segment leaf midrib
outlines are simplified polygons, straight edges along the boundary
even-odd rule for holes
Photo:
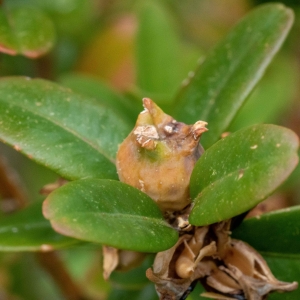
[[[163,225],[169,228],[173,228],[171,226],[162,219],[158,218],[145,216],[131,214],[125,213],[127,214],[121,213],[99,212],[95,212],[91,211],[87,212],[76,211],[76,213],[71,213],[68,215],[73,217],[71,218],[76,218],[76,216],[87,215],[91,215],[97,217],[102,216],[105,218],[111,218],[111,217],[115,218],[136,219],[154,223]],[[53,218],[56,219],[60,219],[58,218]],[[49,219],[52,220],[52,218]]]

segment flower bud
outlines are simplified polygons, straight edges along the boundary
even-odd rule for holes
[[[120,146],[117,156],[117,168],[119,177],[121,181],[137,188],[149,195],[158,205],[164,211],[176,211],[181,210],[190,203],[189,188],[190,176],[196,162],[204,151],[199,142],[200,137],[203,132],[207,131],[206,127],[207,123],[202,121],[198,121],[193,125],[188,125],[176,121],[170,116],[166,114],[150,99],[144,97],[143,104],[145,109],[139,115],[135,127],[129,135]]]

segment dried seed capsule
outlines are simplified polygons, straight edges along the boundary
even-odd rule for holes
[[[196,227],[193,232],[187,234],[181,235],[177,243],[171,248],[156,255],[153,266],[146,271],[146,277],[155,283],[157,292],[160,296],[160,300],[181,300],[195,280],[199,280],[208,291],[200,295],[213,299],[237,299],[260,300],[266,299],[269,293],[276,291],[283,292],[295,290],[298,286],[297,282],[288,283],[277,280],[272,273],[264,259],[257,251],[247,244],[239,240],[231,239],[229,230],[231,221],[227,220],[204,227]]]
[[[192,277],[198,264],[204,257],[208,256],[212,256],[216,254],[217,250],[216,245],[214,241],[208,245],[204,246],[204,240],[206,235],[208,231],[208,227],[197,227],[194,235],[188,242],[184,241],[185,247],[177,260],[175,264],[175,268],[177,275],[181,278],[188,278]]]
[[[192,125],[188,125],[178,122],[168,115],[163,112],[151,99],[143,98],[144,110],[139,115],[134,129],[120,146],[117,156],[117,169],[120,180],[143,191],[156,201],[160,208],[164,211],[171,211],[180,210],[187,206],[190,202],[189,187],[190,176],[196,162],[204,150],[199,143],[200,135],[207,130],[206,128],[207,122],[199,121]]]

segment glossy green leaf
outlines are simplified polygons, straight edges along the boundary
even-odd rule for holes
[[[21,54],[30,58],[36,58],[48,52],[53,47],[55,40],[55,30],[52,21],[41,11],[35,8],[24,7],[20,7],[5,11],[1,8],[0,13],[0,51],[13,55]]]
[[[0,112],[1,116],[0,139],[39,163],[53,170],[63,177],[69,179],[77,179],[85,177],[117,178],[114,161],[118,145],[130,131],[131,127],[116,114],[108,108],[102,106],[92,99],[77,94],[68,89],[47,81],[38,79],[32,80],[25,78],[5,78],[0,80]]]
[[[70,88],[74,91],[82,94],[96,99],[102,104],[109,107],[119,114],[134,126],[137,116],[142,109],[142,102],[140,97],[140,102],[134,101],[123,96],[103,82],[95,78],[88,76],[77,74],[66,74],[59,79],[60,83]]]
[[[99,243],[122,249],[132,250],[144,252],[158,252],[169,248],[176,243],[178,236],[177,232],[173,229],[165,222],[159,209],[155,202],[145,194],[134,188],[118,181],[95,179],[85,179],[72,182],[52,192],[45,201],[43,211],[46,218],[50,220],[52,225],[55,230],[65,235],[88,241]]]
[[[281,4],[268,4],[259,7],[251,12],[243,19],[239,22],[221,43],[209,54],[203,64],[199,66],[190,82],[182,88],[177,98],[174,116],[179,120],[190,124],[199,120],[203,120],[208,122],[209,132],[203,136],[202,143],[206,148],[212,145],[226,129],[241,106],[253,88],[262,76],[266,68],[282,44],[290,28],[293,21],[293,12]]]
[[[52,229],[50,222],[43,217],[42,212],[42,202],[39,201],[32,204],[26,208],[9,216],[4,217],[0,219],[0,251],[47,251],[73,245],[79,241],[59,234]]]
[[[288,256],[299,256],[300,260],[300,206],[296,206],[272,212],[256,217],[244,220],[242,224],[234,230],[233,237],[240,239],[245,241],[258,250],[270,254],[278,254]]]
[[[263,253],[263,256],[275,277],[279,280],[286,282],[292,282],[296,281],[300,284],[300,257],[296,258],[277,256],[268,255]],[[268,300],[296,300],[300,299],[300,291],[299,286],[296,290],[282,294],[283,293],[273,293],[268,296]]]
[[[292,173],[289,177],[287,181],[285,182],[281,188],[285,190],[291,190],[295,189],[297,190],[299,186],[300,174],[300,164],[298,164]],[[300,156],[300,151],[298,151],[298,156]],[[300,205],[300,200],[299,198],[297,203],[299,203]]]
[[[197,163],[192,173],[190,186],[191,190],[191,195],[194,200],[194,207],[190,216],[190,222],[195,225],[205,225],[231,218],[252,208],[264,199],[280,185],[285,180],[295,167],[298,161],[297,148],[298,150],[298,137],[294,132],[286,128],[273,125],[256,125],[246,128],[234,133],[219,141],[204,153]]]
[[[298,87],[299,77],[294,58],[280,56],[274,61],[245,104],[238,113],[227,131],[233,132],[247,126],[260,123],[276,123],[281,120],[283,116],[287,114],[295,98]]]
[[[136,46],[137,52],[137,85],[143,90],[151,94],[150,96],[157,94],[161,94],[167,97],[171,97],[176,90],[182,79],[180,59],[180,44],[172,21],[170,16],[160,1],[144,1],[139,13],[139,23]]]

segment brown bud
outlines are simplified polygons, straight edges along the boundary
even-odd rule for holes
[[[129,135],[120,146],[117,156],[117,169],[120,180],[143,191],[151,197],[159,206],[164,211],[171,211],[180,210],[187,206],[190,202],[189,187],[190,176],[196,162],[204,151],[199,142],[200,137],[203,132],[207,131],[206,127],[207,123],[202,121],[198,121],[193,125],[188,125],[176,121],[170,116],[166,114],[150,99],[144,97],[143,102],[145,109],[139,115],[135,127]]]

